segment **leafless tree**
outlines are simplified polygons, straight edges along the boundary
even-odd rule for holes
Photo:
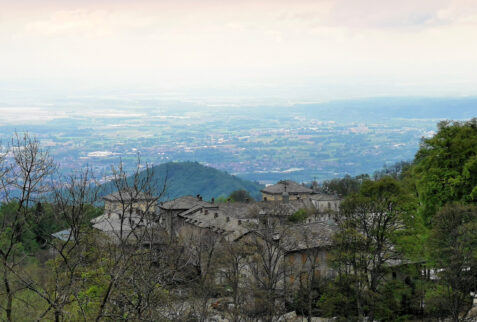
[[[285,297],[286,287],[285,282],[288,273],[287,264],[284,259],[286,251],[290,246],[287,239],[283,238],[287,233],[287,227],[279,224],[277,220],[265,219],[261,228],[252,232],[248,238],[248,244],[255,254],[249,257],[248,266],[252,276],[252,283],[254,286],[256,304],[263,304],[263,313],[265,321],[273,321],[283,310],[283,301]]]
[[[192,292],[191,296],[192,309],[197,319],[202,322],[206,320],[209,314],[209,300],[213,297],[216,292],[217,264],[217,258],[218,250],[223,240],[222,236],[206,229],[196,233],[192,233],[189,237],[182,241],[190,255],[191,262],[196,271],[196,277],[191,280],[189,286]]]
[[[247,262],[248,258],[251,254],[250,250],[245,243],[238,241],[224,241],[221,246],[217,256],[220,269],[219,273],[223,282],[230,290],[232,294],[233,306],[225,309],[229,316],[231,321],[237,322],[246,320],[245,309],[246,301],[248,296],[248,266]]]
[[[4,213],[0,229],[2,244],[0,248],[0,253],[2,269],[3,287],[7,303],[1,308],[5,311],[6,321],[13,321],[13,302],[16,293],[26,286],[17,278],[22,275],[19,271],[28,254],[22,250],[23,234],[31,228],[30,223],[38,220],[30,210],[30,206],[49,190],[47,178],[55,172],[56,166],[48,151],[42,149],[38,140],[32,137],[27,133],[22,134],[16,133],[11,142],[8,157],[10,157],[5,167],[5,155],[2,155],[1,179],[1,185],[3,198],[2,203],[14,202],[15,206],[10,213]]]
[[[129,299],[124,297],[121,286],[125,286],[125,281],[137,283],[138,279],[132,279],[133,275],[137,273],[138,265],[143,262],[147,267],[151,267],[152,262],[144,262],[144,258],[150,258],[154,252],[155,241],[159,240],[155,218],[156,212],[155,208],[157,201],[164,193],[166,186],[164,185],[159,193],[154,195],[153,169],[147,165],[143,167],[138,157],[137,167],[130,176],[124,169],[122,161],[118,167],[112,167],[113,177],[112,183],[117,206],[113,214],[104,214],[102,219],[111,223],[107,236],[101,242],[102,249],[106,250],[107,254],[103,259],[103,263],[107,268],[107,282],[105,286],[105,291],[101,297],[99,307],[93,319],[99,321],[105,318],[121,318],[126,312],[116,310]],[[140,319],[144,307],[141,299],[137,301],[142,303],[129,303],[125,308],[131,308]],[[153,285],[159,287],[158,283]],[[146,266],[141,266],[142,270]]]

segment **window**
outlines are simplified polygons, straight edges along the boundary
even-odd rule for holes
[[[300,275],[300,281],[302,284],[306,283],[306,282],[309,278],[309,274],[306,272],[301,272]]]
[[[290,264],[294,264],[295,260],[295,256],[293,254],[289,256],[289,262]]]

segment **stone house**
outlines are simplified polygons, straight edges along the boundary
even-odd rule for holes
[[[332,240],[333,234],[337,231],[337,227],[334,223],[324,222],[313,222],[315,223],[297,225],[291,226],[287,231],[287,235],[282,238],[288,240],[284,243],[285,251],[284,259],[289,271],[287,275],[288,283],[289,288],[297,288],[306,280],[310,278],[309,274],[314,274],[316,278],[331,278],[334,274],[333,270],[330,266],[329,259],[329,253],[332,246]]]
[[[177,236],[178,232],[178,226],[182,224],[183,217],[178,217],[179,214],[184,213],[193,209],[195,210],[203,208],[212,209],[217,209],[217,205],[209,202],[203,201],[201,197],[198,194],[196,197],[192,196],[185,196],[172,200],[159,203],[159,215],[160,219],[159,221],[162,227],[167,231],[170,236]]]
[[[267,187],[261,190],[262,196],[262,201],[282,201],[283,199],[288,200],[295,200],[308,198],[312,193],[313,195],[313,190],[308,188],[293,181],[289,180],[282,180],[275,184]]]
[[[315,193],[310,196],[310,199],[314,207],[321,213],[333,211],[331,212],[338,212],[342,200],[339,196],[335,194]]]
[[[143,192],[138,192],[131,189],[126,190],[118,191],[103,197],[104,205],[104,209],[105,213],[113,213],[130,212],[138,210],[145,212],[155,213],[156,209],[156,204],[157,198]]]

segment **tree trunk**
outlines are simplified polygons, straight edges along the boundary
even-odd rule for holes
[[[4,281],[5,289],[7,296],[7,303],[5,311],[6,311],[6,315],[7,321],[11,322],[12,320],[12,312],[13,296],[12,292],[8,278],[6,267],[4,267]],[[5,265],[7,265],[6,262]]]
[[[60,322],[61,312],[60,312],[56,310],[55,311],[55,322]]]

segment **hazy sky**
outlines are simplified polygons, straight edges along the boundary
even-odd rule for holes
[[[179,0],[159,1],[137,0],[0,0],[0,85],[5,89],[20,89],[30,86],[43,86],[51,91],[71,88],[86,89],[123,89],[194,94],[257,97],[278,97],[308,100],[379,95],[477,95],[477,0],[307,0],[227,1]]]

